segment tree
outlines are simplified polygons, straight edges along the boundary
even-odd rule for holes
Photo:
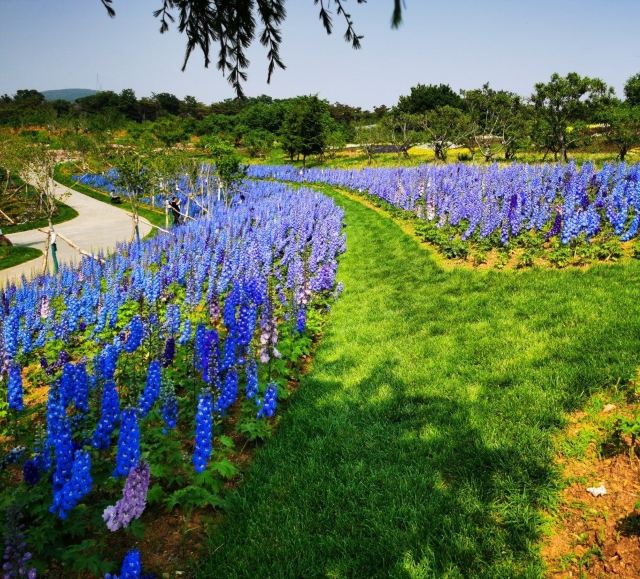
[[[638,73],[629,78],[626,83],[624,88],[624,92],[626,99],[626,103],[631,106],[640,106],[640,73]]]
[[[538,142],[545,150],[553,152],[555,160],[560,153],[564,162],[568,161],[568,148],[585,137],[583,129],[585,119],[592,113],[612,95],[612,89],[608,89],[605,83],[601,80],[596,78],[582,77],[575,73],[570,73],[564,78],[555,72],[548,83],[536,83],[532,101],[535,105],[536,117],[535,135]]]
[[[270,151],[275,139],[274,134],[262,129],[255,129],[247,132],[244,136],[243,143],[247,150],[248,154],[252,157],[263,157]]]
[[[419,142],[422,137],[419,126],[420,120],[418,116],[405,113],[395,112],[382,120],[381,129],[395,149],[398,155],[409,156],[408,152],[411,147]]]
[[[399,112],[410,114],[422,114],[443,106],[450,106],[456,108],[460,108],[464,105],[461,97],[453,91],[449,85],[442,84],[438,85],[427,85],[419,84],[411,88],[409,95],[400,96],[397,108]]]
[[[605,134],[607,141],[617,148],[620,161],[624,161],[629,150],[636,146],[640,145],[640,106],[630,106],[625,103],[615,102],[603,109],[601,113],[600,117],[605,126]]]
[[[123,89],[119,96],[118,110],[127,118],[131,120],[138,121],[140,120],[140,112],[137,99],[133,89]]]
[[[368,164],[372,163],[374,156],[382,146],[390,140],[388,134],[384,128],[383,123],[380,122],[373,125],[362,126],[356,127],[355,136],[355,140],[360,146],[367,156]]]
[[[150,159],[144,151],[126,150],[116,158],[114,164],[117,171],[117,177],[115,181],[115,185],[126,191],[130,204],[133,222],[133,231],[135,239],[140,243],[139,224],[139,210],[144,198],[153,195],[154,188],[157,183],[157,173],[153,170]]]
[[[56,162],[55,155],[46,145],[38,143],[25,146],[20,152],[20,158],[18,162],[22,164],[20,173],[23,180],[33,185],[38,196],[40,209],[45,213],[48,221],[48,235],[43,260],[43,274],[47,270],[49,250],[52,249],[54,260],[54,273],[57,273],[57,262],[55,256],[56,247],[55,242],[56,237],[53,226],[53,218],[57,211],[59,203],[69,195],[65,189],[57,188],[53,179]]]
[[[178,115],[181,109],[182,104],[180,100],[174,95],[170,93],[153,93],[152,97],[158,104],[160,112],[172,115]]]
[[[506,91],[497,91],[492,89],[487,82],[481,89],[468,90],[463,92],[464,100],[471,122],[468,143],[471,150],[478,148],[486,162],[491,162],[497,154],[502,153],[507,161],[512,159],[516,151],[522,143],[527,133],[525,106],[520,97],[513,93]]]
[[[427,113],[420,118],[421,127],[427,140],[433,148],[435,156],[437,160],[446,161],[449,148],[453,145],[462,143],[466,140],[471,131],[471,120],[468,114],[456,108],[449,106],[443,106]]]
[[[186,51],[182,69],[184,70],[194,49],[200,49],[204,57],[204,64],[207,68],[211,61],[211,46],[219,46],[217,67],[234,88],[238,96],[243,96],[242,84],[246,81],[249,62],[245,51],[256,39],[256,20],[260,21],[263,27],[259,37],[260,43],[267,49],[268,65],[267,79],[269,83],[276,67],[285,68],[280,56],[281,26],[286,17],[285,0],[245,0],[241,3],[227,0],[157,0],[161,5],[153,14],[161,22],[160,33],[166,33],[177,16],[179,32],[186,35]],[[333,0],[336,14],[343,19],[346,25],[345,39],[355,49],[361,48],[362,36],[356,33],[351,15],[344,9],[345,0]],[[321,23],[329,35],[333,29],[333,24],[330,0],[314,0],[314,4],[318,6]],[[393,0],[392,28],[398,27],[402,18],[402,0]],[[100,0],[111,17],[115,17],[114,0]],[[356,0],[359,5],[367,0]]]
[[[215,172],[218,182],[218,202],[222,197],[227,205],[230,201],[231,195],[236,189],[240,182],[246,177],[247,167],[242,164],[242,160],[233,147],[217,138],[210,138],[205,141],[205,148],[213,160],[215,165]]]
[[[306,157],[311,154],[323,154],[326,144],[326,128],[329,123],[328,103],[319,99],[316,95],[309,96],[299,97],[292,102],[285,114],[284,121],[281,129],[283,148],[288,152],[291,159],[296,155],[303,155],[303,165],[306,165]]]

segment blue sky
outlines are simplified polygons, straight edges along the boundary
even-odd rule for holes
[[[532,2],[513,0],[406,0],[405,22],[399,30],[390,30],[392,0],[371,0],[362,6],[348,0],[358,33],[364,34],[363,49],[355,52],[342,40],[343,27],[336,16],[336,32],[328,38],[321,27],[313,0],[288,0],[282,55],[288,70],[276,72],[270,86],[266,82],[266,56],[258,44],[250,50],[251,67],[246,88],[248,95],[269,94],[277,98],[317,92],[323,98],[369,108],[381,104],[392,105],[416,83],[449,83],[455,90],[478,87],[488,81],[494,87],[529,95],[535,82],[548,79],[552,72],[573,72],[602,78],[621,94],[625,79],[640,71],[640,47],[638,27],[640,20],[640,0],[539,0]],[[207,103],[233,96],[233,91],[215,68],[204,69],[201,55],[194,53],[185,73],[180,71],[185,42],[175,31],[161,36],[151,12],[161,4],[161,0],[113,0],[119,15],[111,21],[98,0],[0,0],[0,93],[13,93],[18,89],[92,88],[113,89],[133,88],[138,96],[167,91],[181,97],[190,94]]]

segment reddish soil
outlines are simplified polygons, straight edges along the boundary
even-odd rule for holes
[[[599,577],[640,578],[640,511],[635,508],[640,498],[640,460],[634,447],[632,451],[631,440],[623,440],[614,453],[612,447],[593,440],[584,458],[579,460],[560,458],[567,486],[562,491],[558,512],[553,515],[554,523],[551,536],[545,541],[542,553],[548,569],[548,577],[558,578],[579,577]],[[582,413],[574,418],[578,421],[570,426],[567,433],[569,437],[578,435],[583,427],[593,427],[592,420]],[[596,498],[586,491],[587,487],[597,487],[603,484],[608,494]],[[625,409],[624,415],[633,410],[637,411],[637,403],[634,408]]]

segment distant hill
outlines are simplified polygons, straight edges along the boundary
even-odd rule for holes
[[[60,100],[74,101],[80,98],[96,94],[97,91],[91,89],[73,88],[64,89],[41,91],[47,101]]]

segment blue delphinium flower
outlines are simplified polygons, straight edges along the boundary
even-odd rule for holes
[[[175,355],[175,338],[171,336],[166,340],[164,349],[162,357],[162,366],[165,368],[169,367],[173,362]]]
[[[91,475],[91,458],[88,452],[79,450],[75,454],[69,481],[59,490],[54,489],[54,496],[53,503],[50,509],[52,513],[57,513],[61,519],[66,519],[69,511],[73,509],[84,496],[89,493],[92,487],[93,483]]]
[[[207,466],[212,450],[213,418],[213,410],[212,393],[209,391],[204,391],[199,394],[196,416],[195,447],[193,457],[193,462],[196,473],[200,473],[206,470]]]
[[[152,409],[160,394],[161,384],[161,368],[158,360],[153,360],[150,364],[148,370],[147,377],[144,389],[140,397],[139,404],[140,417],[145,417]]]
[[[234,335],[229,334],[224,343],[224,349],[221,366],[222,371],[226,370],[232,367],[236,364],[236,357],[237,341]]]
[[[120,429],[116,459],[116,466],[113,473],[114,477],[123,476],[127,476],[132,467],[137,465],[140,459],[140,435],[138,422],[137,409],[133,408],[129,408],[122,411]]]
[[[47,434],[48,446],[53,449],[55,465],[53,476],[53,482],[54,492],[60,491],[70,478],[73,459],[73,447],[70,423],[63,405],[58,387],[54,386],[50,388],[47,406]]]
[[[4,457],[0,458],[0,471],[8,465],[14,464],[20,461],[26,452],[26,448],[23,446],[16,446],[9,451]]]
[[[305,331],[306,327],[307,317],[307,311],[306,307],[299,307],[297,312],[296,319],[296,331],[301,334]]]
[[[250,399],[254,398],[257,395],[259,386],[258,381],[258,368],[255,359],[250,358],[247,363],[245,368],[246,386],[245,393],[247,398]]]
[[[12,363],[9,368],[8,381],[8,402],[9,408],[20,412],[24,408],[23,397],[23,390],[21,368],[18,364]]]
[[[5,318],[3,325],[3,336],[4,350],[9,359],[13,359],[17,356],[18,350],[19,315],[17,314],[12,314]]]
[[[136,549],[131,549],[126,555],[123,561],[119,576],[114,574],[106,573],[103,579],[140,579],[142,571],[141,557],[140,552]]]
[[[165,431],[176,428],[178,417],[178,403],[174,392],[161,395],[162,404],[161,409],[162,416],[165,424]]]
[[[238,390],[238,375],[236,369],[232,368],[226,372],[224,381],[222,391],[216,402],[216,411],[222,414],[234,403],[237,398]]]
[[[168,304],[166,311],[166,328],[170,335],[174,336],[178,335],[180,328],[181,314],[179,305],[175,304]]]
[[[15,505],[11,505],[6,510],[7,518],[4,530],[4,547],[1,565],[2,574],[1,575],[3,579],[12,579],[22,577],[29,579],[34,579],[38,576],[35,568],[30,568],[29,565],[32,558],[32,553],[27,550],[27,545],[24,526],[22,522],[22,515]]]
[[[74,393],[73,398],[76,409],[85,413],[89,411],[89,382],[85,363],[81,362],[76,364],[74,370]]]
[[[191,321],[187,318],[184,322],[182,332],[178,340],[178,344],[182,345],[186,344],[191,338],[192,326]]]
[[[36,485],[40,478],[41,472],[39,461],[35,458],[26,460],[23,466],[23,479],[26,484],[30,486]]]
[[[109,344],[105,346],[100,358],[100,374],[103,380],[110,380],[114,378],[119,353],[116,346]]]
[[[75,368],[70,362],[66,362],[63,367],[59,385],[60,383],[59,389],[63,406],[66,408],[74,397],[75,383]]]
[[[271,418],[275,413],[277,405],[277,386],[274,384],[269,384],[266,389],[264,398],[264,402],[259,410],[257,414],[257,418],[267,417]],[[255,401],[259,404],[259,398]]]
[[[133,353],[140,345],[144,337],[144,325],[140,316],[136,314],[132,319],[129,325],[129,334],[126,342],[124,348],[127,353]]]
[[[107,380],[104,384],[103,388],[101,408],[101,414],[92,439],[92,445],[98,449],[107,449],[111,444],[111,436],[114,430],[120,414],[119,397],[113,380]]]

